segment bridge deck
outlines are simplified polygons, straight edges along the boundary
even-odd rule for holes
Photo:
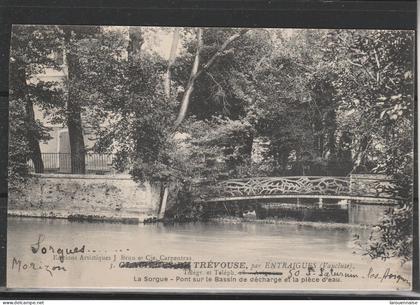
[[[385,179],[378,177],[360,178],[352,177],[314,176],[296,176],[288,177],[260,177],[226,180],[217,182],[212,185],[203,184],[199,193],[204,195],[204,199],[198,200],[205,203],[238,201],[240,202],[259,201],[289,198],[298,199],[298,198],[325,199],[350,200],[376,204],[394,204],[398,203],[399,198],[394,197],[392,191],[393,181],[389,179]]]
[[[299,195],[301,194],[278,194],[276,195],[269,195],[247,196],[241,196],[217,197],[206,199],[199,200],[196,202],[205,203],[230,202],[235,201],[240,201],[244,202],[249,201],[257,201],[275,199],[284,199],[288,198],[293,199],[301,199],[305,198],[318,199],[330,199],[347,200],[360,201],[372,203],[383,204],[397,204],[398,200],[391,198],[367,197],[363,196],[329,195],[320,195],[316,194],[312,195],[305,194]]]

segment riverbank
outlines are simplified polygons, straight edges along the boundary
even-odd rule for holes
[[[50,219],[62,219],[77,223],[116,223],[137,225],[142,224],[151,224],[159,222],[166,224],[191,223],[203,223],[234,224],[248,223],[253,224],[292,225],[300,227],[311,228],[340,229],[354,229],[354,228],[366,230],[372,228],[373,225],[344,223],[322,222],[302,221],[286,219],[271,218],[265,219],[246,218],[226,216],[202,220],[184,221],[180,222],[169,219],[158,219],[155,217],[143,218],[118,216],[120,217],[95,215],[85,215],[79,214],[65,215],[58,213],[46,213],[30,211],[9,211],[8,216],[15,218],[27,218]]]
[[[8,217],[23,218],[53,219],[62,219],[74,222],[93,222],[116,223],[133,224],[148,223],[152,222],[156,218],[150,217],[143,217],[143,218],[127,216],[112,216],[88,214],[84,215],[80,214],[72,214],[65,211],[60,211],[56,212],[50,211],[48,212],[38,211],[18,210],[8,211]]]
[[[207,220],[207,222],[222,223],[232,224],[241,223],[271,224],[280,225],[295,225],[303,227],[331,228],[332,229],[347,229],[351,228],[370,229],[374,226],[372,225],[362,224],[344,223],[324,222],[302,221],[286,219],[271,218],[265,219],[246,218],[234,217],[219,217],[217,218],[211,218]]]
[[[8,200],[8,212],[10,216],[65,219],[72,221],[133,223],[132,224],[160,222],[170,223],[197,222],[203,222],[212,219],[221,222],[239,222],[272,223],[303,223],[319,227],[327,224],[332,224],[336,227],[367,227],[378,222],[380,217],[388,207],[377,205],[367,205],[363,203],[353,203],[325,202],[321,205],[302,200],[295,204],[274,202],[244,203],[225,203],[208,205],[194,201],[190,192],[180,193],[168,203],[163,220],[160,211],[160,188],[149,183],[135,183],[130,176],[122,174],[106,176],[90,175],[42,174],[33,174],[16,190],[10,192]]]

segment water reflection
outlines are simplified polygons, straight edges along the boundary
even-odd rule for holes
[[[27,247],[36,240],[38,232],[44,234],[50,243],[58,244],[67,243],[76,243],[82,240],[94,247],[114,246],[126,248],[125,244],[135,248],[141,248],[147,241],[147,247],[152,251],[161,251],[165,249],[174,253],[180,253],[187,252],[191,255],[206,255],[210,254],[227,257],[237,255],[237,250],[241,248],[241,256],[250,257],[257,255],[261,257],[271,257],[280,255],[303,256],[320,257],[324,258],[331,255],[352,255],[352,239],[354,234],[366,234],[365,230],[357,228],[338,228],[314,227],[285,224],[241,223],[191,223],[166,225],[162,224],[134,225],[127,224],[74,222],[58,219],[10,218],[8,223],[9,241],[9,248],[11,252],[16,251],[24,245]]]
[[[60,219],[12,218],[8,219],[8,284],[12,286],[40,287],[38,286],[65,287],[103,286],[124,287],[133,285],[131,279],[136,270],[131,271],[114,269],[104,275],[104,268],[110,268],[105,263],[94,262],[66,261],[65,265],[71,272],[60,274],[51,279],[40,273],[23,275],[10,271],[11,257],[17,257],[27,262],[37,260],[53,264],[52,258],[47,262],[47,256],[31,253],[30,246],[38,240],[39,234],[44,234],[46,243],[55,247],[78,246],[85,244],[87,249],[95,249],[97,254],[114,256],[122,254],[137,255],[150,255],[158,257],[162,255],[191,257],[193,261],[228,260],[251,262],[284,261],[313,262],[351,262],[364,270],[370,266],[368,258],[353,253],[353,235],[358,234],[364,238],[369,234],[369,230],[353,227],[337,228],[306,226],[295,224],[237,223],[193,223],[165,225],[161,224],[135,225],[129,224],[73,222]],[[385,268],[382,262],[378,267]],[[409,268],[405,272],[409,275]]]

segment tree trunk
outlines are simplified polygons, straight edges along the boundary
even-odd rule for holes
[[[222,55],[228,46],[230,44],[237,39],[246,33],[249,29],[244,29],[237,33],[231,36],[223,43],[219,49],[203,66],[200,70],[198,70],[199,62],[199,54],[202,47],[202,30],[203,29],[199,28],[197,34],[197,49],[195,58],[190,77],[185,91],[181,102],[181,106],[176,120],[174,124],[175,130],[181,124],[185,117],[188,109],[191,94],[194,88],[195,81],[201,74],[209,69],[220,55]]]
[[[85,161],[85,153],[86,155],[83,133],[83,129],[81,115],[81,107],[74,95],[72,88],[72,83],[76,73],[76,59],[74,54],[71,54],[72,34],[72,30],[66,28],[65,33],[65,47],[66,52],[65,57],[65,61],[67,68],[68,87],[67,98],[67,123],[70,145],[71,173],[76,174],[86,174]]]
[[[169,187],[166,185],[162,185],[163,190],[162,199],[161,197],[161,202],[158,214],[158,219],[163,219],[165,215],[166,209],[169,193]]]
[[[175,122],[175,128],[177,128],[185,118],[188,108],[191,94],[194,88],[195,79],[197,78],[198,74],[198,68],[200,60],[200,53],[202,46],[202,30],[200,27],[197,31],[197,48],[193,65],[191,72],[190,78],[189,80],[181,102],[181,107],[177,118]]]
[[[244,148],[244,159],[248,161],[251,161],[252,157],[253,148],[254,138],[254,134],[250,133],[249,136],[245,137],[244,140],[245,143]]]
[[[281,170],[281,174],[283,175],[287,175],[287,167],[288,163],[289,151],[283,151],[281,154],[280,160]]]
[[[85,161],[85,154],[86,154],[83,135],[83,130],[81,116],[81,111],[79,103],[75,103],[69,98],[67,105],[67,123],[69,136],[70,148],[71,156],[70,154],[71,162],[71,173],[76,174],[86,174]]]
[[[168,100],[170,97],[171,91],[170,93],[171,85],[171,69],[175,60],[176,52],[178,44],[179,38],[179,28],[175,28],[173,34],[173,36],[171,48],[168,60],[168,65],[166,74],[164,84],[165,95]]]
[[[363,173],[367,170],[366,166],[367,158],[367,151],[372,141],[372,137],[364,134],[360,140],[360,143],[357,152],[353,168],[350,173]]]
[[[174,123],[174,130],[176,130],[185,118],[188,110],[191,95],[194,89],[195,82],[201,73],[205,72],[224,51],[229,44],[248,31],[249,30],[242,30],[238,33],[233,35],[223,43],[219,50],[211,57],[203,67],[199,71],[200,57],[200,53],[203,43],[202,35],[203,31],[200,27],[197,31],[197,48],[191,73],[181,102],[181,106],[177,117]],[[175,29],[174,35],[166,78],[164,84],[166,97],[170,99],[170,83],[171,79],[170,70],[172,64],[175,58],[176,48],[179,33]],[[169,190],[167,186],[165,186],[161,207],[160,216],[164,215]]]
[[[44,173],[44,166],[41,153],[39,142],[39,134],[36,129],[36,125],[34,112],[33,105],[32,101],[28,97],[25,89],[27,85],[26,82],[26,74],[25,69],[21,67],[22,68],[18,68],[13,72],[17,75],[16,79],[19,83],[14,85],[15,91],[15,96],[22,101],[25,101],[25,119],[26,137],[28,142],[29,150],[29,156],[33,163],[34,167],[35,173]]]
[[[32,101],[27,98],[25,107],[26,113],[26,117],[28,129],[27,135],[30,152],[30,157],[33,161],[35,173],[44,173],[44,166],[41,152],[39,142],[39,137],[38,133],[35,129],[36,124]]]
[[[352,138],[350,133],[346,131],[344,131],[340,137],[339,142],[337,153],[337,161],[339,165],[340,163],[340,168],[342,171],[341,175],[344,176],[348,175],[351,171],[353,167],[352,150],[351,152],[352,142]]]
[[[128,32],[129,30],[129,42],[127,51],[128,55],[128,58],[131,63],[137,62],[140,60],[141,52],[141,48],[144,42],[144,39],[142,33],[141,28],[137,27],[132,27],[130,26]]]

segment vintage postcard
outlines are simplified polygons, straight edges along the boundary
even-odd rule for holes
[[[278,28],[211,28],[110,26],[14,25],[12,32],[10,59],[10,109],[7,286],[11,288],[133,289],[140,290],[161,289],[247,292],[288,291],[412,291],[413,228],[415,32],[398,30],[288,29]]]

